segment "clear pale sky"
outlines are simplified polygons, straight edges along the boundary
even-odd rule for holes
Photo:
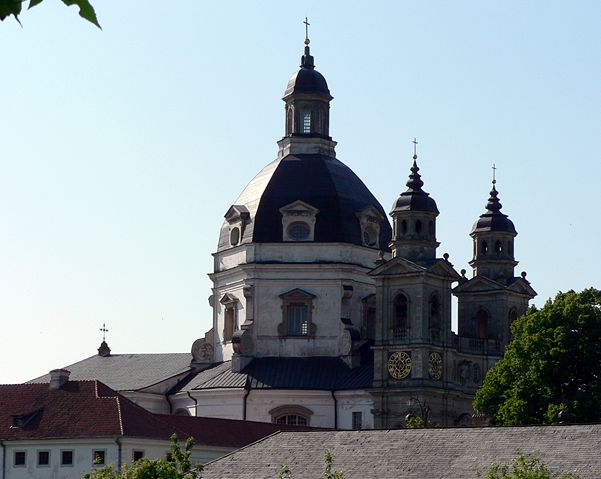
[[[411,138],[418,137],[419,162],[426,190],[438,201],[440,254],[448,252],[457,270],[470,267],[472,224],[483,211],[490,190],[491,166],[495,162],[501,202],[517,229],[516,256],[539,295],[533,302],[539,306],[560,290],[601,287],[599,195],[601,167],[601,1],[461,2],[237,1],[121,2],[94,0],[102,32],[57,0],[47,1],[22,15],[23,29],[11,19],[0,23],[2,60],[0,118],[0,383],[24,381],[95,354],[101,340],[100,326],[107,323],[107,340],[114,353],[185,352],[211,325],[208,278],[223,216],[248,181],[275,156],[284,125],[282,95],[289,77],[298,67],[304,39],[303,17],[309,16],[312,53],[332,92],[331,130],[339,157],[359,175],[387,210],[404,187],[411,162]]]

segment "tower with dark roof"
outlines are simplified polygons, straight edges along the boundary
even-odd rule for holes
[[[485,211],[474,224],[470,235],[473,241],[473,259],[469,262],[473,269],[473,277],[469,280],[463,279],[453,292],[458,299],[458,335],[479,341],[483,349],[502,353],[511,336],[510,329],[512,322],[525,313],[529,302],[536,294],[526,279],[525,271],[517,278],[514,273],[514,269],[517,264],[514,253],[514,242],[517,232],[513,223],[506,214],[501,212],[502,205],[498,197],[495,178],[493,184]]]

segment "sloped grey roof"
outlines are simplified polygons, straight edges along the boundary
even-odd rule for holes
[[[577,472],[585,479],[601,479],[601,425],[577,425],[573,426],[551,426],[488,428],[458,428],[436,429],[291,432],[280,432],[206,465],[202,476],[206,479],[273,479],[283,463],[290,468],[295,479],[322,477],[324,450],[328,450],[334,455],[334,469],[343,471],[345,479],[399,479],[476,479],[478,471],[483,472],[494,462],[509,462],[515,455],[517,449],[526,454],[539,453],[544,462],[553,470]]]
[[[196,375],[182,390],[225,388],[276,389],[300,389],[323,390],[363,389],[371,387],[373,379],[373,365],[370,361],[357,368],[351,369],[341,358],[331,357],[286,358],[276,357],[256,358],[239,373],[231,372],[231,361],[221,363],[210,369],[205,370]]]
[[[103,357],[98,355],[93,356],[62,368],[71,371],[70,380],[99,380],[116,391],[130,391],[139,390],[158,383],[164,380],[191,371],[190,364],[192,357],[190,353],[166,353],[162,354],[116,354]],[[46,374],[27,382],[32,383],[50,381],[50,375]]]

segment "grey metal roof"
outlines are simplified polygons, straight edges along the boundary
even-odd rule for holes
[[[183,390],[225,388],[277,389],[343,390],[362,389],[371,387],[373,380],[373,364],[369,362],[357,368],[352,369],[340,358],[328,357],[292,358],[270,357],[254,359],[241,373],[231,372],[231,362],[224,362],[212,368],[201,372],[185,386]]]
[[[206,479],[270,479],[275,477],[282,464],[288,465],[295,479],[322,477],[324,450],[328,450],[334,455],[334,469],[343,471],[345,479],[364,479],[368,478],[389,479],[447,479],[476,478],[478,471],[483,472],[494,462],[509,462],[518,449],[525,454],[539,453],[544,462],[554,471],[574,471],[586,479],[601,479],[601,425],[575,425],[571,426],[552,426],[488,428],[466,428],[395,430],[284,432],[273,435],[206,465],[202,476]]]
[[[296,201],[301,200],[320,210],[316,217],[314,242],[340,242],[362,245],[361,228],[357,214],[372,205],[382,216],[379,241],[375,247],[384,250],[389,250],[388,244],[391,237],[391,228],[382,206],[356,174],[347,166],[337,159],[329,156],[317,154],[288,155],[267,165],[248,185],[235,202],[236,205],[244,205],[250,213],[250,222],[246,226],[241,242],[278,243],[283,241],[281,208]],[[225,221],[221,229],[218,250],[230,248],[229,235],[229,223]]]
[[[99,380],[116,391],[128,391],[139,390],[158,383],[164,380],[191,371],[190,364],[192,357],[190,353],[166,353],[162,354],[117,354],[106,356],[96,355],[64,367],[71,372],[70,380]],[[32,383],[50,381],[50,375],[47,374],[27,382]]]

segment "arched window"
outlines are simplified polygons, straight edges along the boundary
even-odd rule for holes
[[[291,106],[287,109],[286,114],[286,133],[290,135],[293,131],[293,120],[294,112],[292,107]]]
[[[311,112],[309,111],[303,111],[302,114],[302,133],[307,134],[311,133]]]
[[[305,407],[297,405],[283,405],[285,406],[280,406],[273,409],[269,412],[272,418],[272,422],[277,424],[296,425],[307,426],[310,422],[310,418],[313,413],[311,410]]]
[[[487,254],[488,252],[488,243],[486,241],[482,241],[481,246],[481,250],[482,254]]]
[[[406,220],[402,220],[401,225],[401,231],[404,236],[407,232],[407,222]]]
[[[422,223],[419,219],[415,221],[415,232],[418,233],[418,234],[422,232]]]
[[[392,327],[393,331],[393,338],[398,339],[406,338],[408,334],[408,304],[407,297],[403,293],[399,293],[394,300],[393,319],[393,323]]]
[[[501,241],[497,240],[495,243],[495,253],[497,253],[497,254],[502,252],[502,245]]]
[[[438,295],[435,293],[431,295],[429,302],[429,317],[430,335],[432,340],[439,340],[441,336],[441,308],[440,301]]]
[[[488,331],[489,315],[485,310],[481,309],[476,313],[476,318],[477,338],[482,339],[488,339]]]
[[[376,301],[375,294],[373,294],[363,299],[363,334],[364,338],[371,341],[375,341],[375,332],[376,310]]]

